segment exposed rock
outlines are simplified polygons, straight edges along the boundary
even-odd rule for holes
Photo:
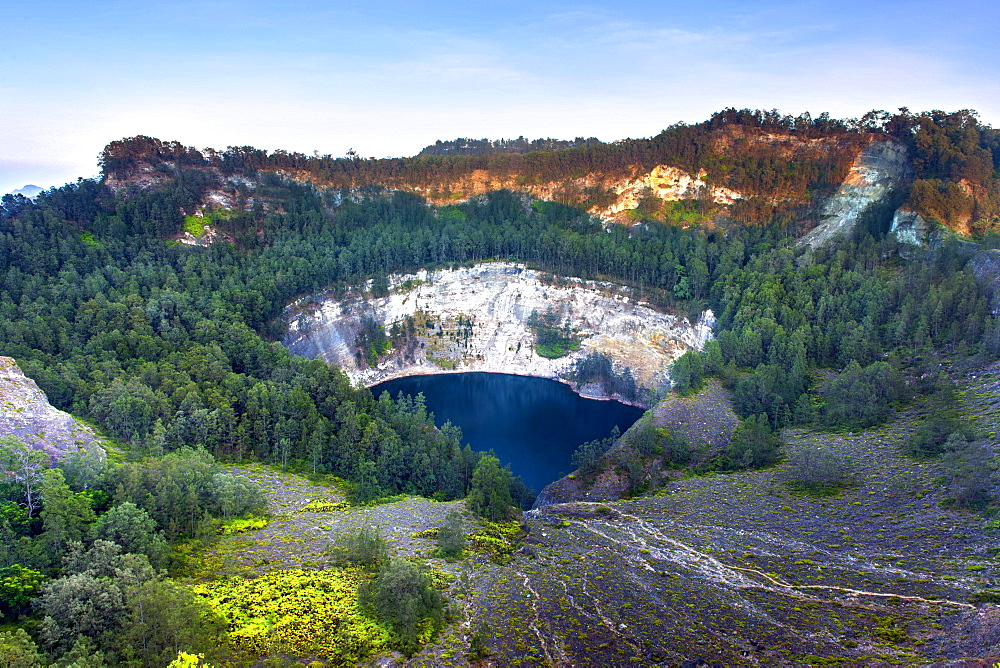
[[[643,196],[652,195],[666,202],[707,197],[716,203],[731,204],[743,197],[740,193],[724,187],[710,185],[704,180],[708,173],[703,170],[697,175],[692,175],[685,171],[675,167],[660,165],[651,170],[648,174],[642,174],[630,179],[620,179],[607,181],[600,184],[616,192],[616,201],[607,207],[590,209],[592,213],[606,219],[615,219],[618,215],[638,207]],[[535,188],[532,194],[552,200],[556,194],[550,185],[548,192]],[[584,183],[584,179],[576,179],[574,185],[581,187],[596,185]]]
[[[44,450],[52,460],[58,460],[78,451],[99,452],[102,459],[105,453],[93,431],[68,414],[51,406],[46,397],[33,380],[25,376],[12,358],[0,356],[0,436],[17,436],[36,450]]]
[[[741,422],[731,408],[731,394],[713,379],[709,379],[701,391],[690,397],[669,396],[660,401],[651,411],[654,426],[667,429],[684,437],[693,449],[703,449],[711,455],[720,452],[728,445],[736,428]],[[551,483],[540,491],[533,506],[537,509],[554,504],[577,502],[595,502],[617,500],[625,495],[630,486],[629,475],[616,469],[611,461],[629,452],[631,435],[636,430],[644,427],[644,422],[650,418],[648,414],[623,435],[605,457],[599,473],[592,479],[586,478],[575,472]],[[654,460],[650,464],[647,475],[660,466]]]
[[[713,379],[709,379],[702,390],[693,396],[685,397],[673,395],[667,397],[654,407],[653,412],[654,425],[683,435],[693,449],[705,447],[709,453],[716,454],[727,447],[736,428],[742,422],[732,410],[732,395]]]
[[[941,236],[939,228],[912,210],[900,207],[894,214],[891,226],[890,232],[895,234],[897,239],[901,243],[923,247],[940,240]]]
[[[571,368],[575,360],[592,352],[606,353],[619,369],[629,368],[639,386],[660,389],[669,384],[668,366],[688,349],[700,349],[711,336],[714,315],[707,310],[696,324],[636,301],[630,290],[612,284],[574,279],[558,279],[513,263],[485,263],[469,268],[390,276],[390,296],[377,298],[356,295],[346,299],[299,300],[288,309],[289,328],[284,343],[295,354],[321,358],[342,368],[353,380],[372,385],[391,378],[432,373],[482,371],[557,378]],[[582,341],[581,349],[562,358],[548,359],[535,354],[533,336],[526,324],[533,311],[544,312],[551,307],[559,310]],[[394,350],[373,368],[358,359],[356,341],[364,317],[371,318],[388,330],[394,323],[401,327],[408,316],[413,318],[416,331],[409,350]],[[600,390],[592,387],[589,396],[600,396]]]
[[[838,190],[822,207],[820,224],[799,240],[799,245],[815,249],[838,235],[845,235],[852,230],[862,212],[870,205],[882,199],[887,193],[903,184],[909,177],[909,165],[905,146],[895,141],[872,142],[859,156],[852,166],[848,175]]]
[[[524,183],[517,175],[492,173],[482,169],[428,184],[397,182],[385,183],[386,187],[414,193],[437,205],[446,205],[464,201],[501,189],[506,189],[527,194],[534,198],[552,201],[582,201],[584,192],[603,191],[612,201],[589,207],[589,213],[609,221],[623,219],[625,213],[636,208],[643,197],[652,196],[666,202],[706,197],[719,204],[731,204],[745,196],[741,193],[723,186],[709,184],[706,180],[707,172],[703,170],[695,175],[674,166],[658,165],[647,172],[635,169],[632,174],[622,176],[593,172],[577,178],[540,183]],[[317,182],[309,171],[281,171],[284,176],[298,181],[312,183],[320,188],[324,187],[324,182]]]
[[[593,480],[584,480],[574,473],[546,485],[537,496],[533,505],[533,509],[541,509],[551,505],[581,502],[595,503],[618,500],[622,498],[629,486],[628,474],[617,470],[612,466],[607,466],[597,474]]]
[[[978,253],[970,260],[969,265],[972,269],[977,279],[984,287],[990,299],[990,306],[993,316],[1000,316],[1000,250],[983,250]]]

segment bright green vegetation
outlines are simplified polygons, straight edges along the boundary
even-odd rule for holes
[[[519,547],[524,535],[523,527],[519,521],[513,520],[505,522],[485,522],[483,529],[470,535],[469,540],[475,551],[485,554],[497,563],[502,564],[508,563],[513,559],[512,555]]]
[[[541,313],[534,309],[527,322],[528,327],[535,336],[535,352],[542,357],[551,358],[557,358],[562,357],[573,351],[580,349],[580,339],[574,336],[569,327],[568,320],[564,322],[563,314],[553,307]]]
[[[204,218],[195,216],[185,216],[183,223],[183,230],[198,239],[204,236],[208,228],[208,224]]]
[[[195,585],[192,590],[204,599],[228,624],[230,641],[234,649],[254,658],[273,653],[290,652],[300,656],[317,655],[330,660],[336,665],[351,665],[388,646],[389,634],[381,625],[362,614],[358,604],[358,588],[373,579],[370,573],[356,567],[318,571],[291,570],[272,572],[254,579],[233,578]]]
[[[206,451],[182,448],[158,458],[116,464],[88,455],[67,458],[60,468],[51,468],[43,452],[39,458],[20,441],[9,437],[0,440],[0,459],[4,475],[0,482],[0,613],[7,622],[34,616],[38,648],[49,661],[89,661],[119,664],[137,660],[138,665],[167,665],[180,648],[214,656],[226,648],[221,622],[202,601],[164,575],[163,567],[177,568],[179,553],[171,553],[167,539],[203,543],[212,540],[223,518],[228,518],[227,530],[245,530],[267,521],[245,515],[263,510],[262,490],[245,478],[223,473]]]

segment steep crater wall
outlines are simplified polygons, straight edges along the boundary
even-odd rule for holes
[[[391,276],[388,296],[376,298],[367,293],[340,298],[305,298],[290,305],[286,311],[288,329],[284,343],[291,352],[309,357],[319,357],[342,368],[352,379],[370,386],[389,379],[418,374],[481,371],[516,374],[558,379],[566,375],[576,360],[595,351],[609,356],[619,374],[628,369],[639,386],[659,390],[669,385],[669,365],[688,349],[699,349],[710,339],[714,316],[707,310],[696,323],[655,309],[637,299],[628,289],[608,283],[558,278],[511,263],[486,263],[471,267]],[[532,313],[556,309],[582,343],[580,349],[556,360],[539,356],[534,349],[534,337],[527,324]],[[359,355],[358,337],[367,321],[390,333],[404,333],[408,325],[413,335],[395,338],[397,345],[373,365]],[[593,384],[578,389],[585,396],[604,397],[603,389]]]

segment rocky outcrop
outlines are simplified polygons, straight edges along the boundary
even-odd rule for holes
[[[938,227],[921,216],[915,211],[900,207],[894,214],[890,230],[900,243],[916,246],[926,246],[940,240],[941,234]]]
[[[82,424],[70,415],[51,406],[46,397],[33,380],[25,376],[12,358],[0,356],[0,436],[13,436],[19,438],[36,450],[44,450],[53,461],[58,460],[78,451],[97,452],[102,459],[105,452],[99,444],[98,438],[91,428]]]
[[[710,457],[723,452],[741,421],[732,408],[732,395],[717,381],[709,378],[701,391],[690,397],[671,395],[662,400],[645,416],[624,434],[605,457],[596,476],[582,477],[576,472],[551,483],[540,491],[533,506],[538,509],[551,504],[578,502],[599,502],[617,500],[627,495],[631,483],[629,474],[616,468],[613,462],[631,457],[634,451],[633,438],[638,430],[648,427],[647,420],[652,420],[653,426],[667,429],[672,433],[683,437],[693,450]],[[654,460],[647,465],[647,476],[660,469],[660,461]]]
[[[694,450],[703,450],[709,457],[718,454],[728,446],[735,430],[741,421],[732,408],[732,396],[717,380],[709,379],[701,391],[694,395],[685,397],[673,395],[664,398],[653,410],[653,420],[656,427],[665,428],[676,434],[681,434]]]
[[[638,300],[629,289],[607,283],[553,277],[512,263],[487,263],[465,268],[392,276],[389,296],[374,298],[368,294],[342,299],[306,299],[292,304],[286,313],[289,324],[284,344],[295,354],[321,358],[342,368],[353,380],[372,385],[396,377],[432,373],[482,371],[557,378],[568,371],[576,360],[594,351],[610,356],[619,372],[628,367],[639,386],[661,389],[669,384],[668,366],[679,356],[691,348],[700,349],[710,337],[714,318],[708,310],[697,323],[657,310]],[[581,349],[557,360],[536,355],[533,336],[527,324],[532,312],[543,312],[555,309],[581,340]],[[357,338],[366,319],[371,319],[386,330],[401,332],[409,326],[413,334],[373,367],[358,358]],[[590,388],[589,396],[600,396],[598,388]]]
[[[823,205],[820,216],[820,224],[799,240],[799,245],[810,248],[819,247],[838,235],[846,235],[853,229],[863,211],[881,199],[892,190],[903,185],[909,177],[909,165],[905,145],[894,141],[880,141],[872,143],[864,149],[852,166],[848,175],[835,194]]]
[[[990,299],[990,306],[993,316],[1000,316],[1000,250],[984,250],[979,252],[970,260],[969,265],[977,279]]]
[[[718,204],[731,204],[743,197],[742,193],[720,186],[709,185],[705,180],[707,173],[703,170],[696,176],[675,167],[660,165],[648,172],[640,174],[632,178],[604,180],[598,183],[587,183],[595,180],[591,177],[570,181],[579,190],[600,185],[614,192],[615,199],[612,204],[602,207],[592,207],[591,213],[605,219],[617,219],[620,215],[637,208],[644,197],[651,196],[659,199],[664,202],[672,202],[688,199],[707,198]],[[547,199],[555,199],[558,193],[555,186],[550,185],[546,188],[533,188],[531,194]],[[567,184],[559,184],[558,188],[565,188]]]

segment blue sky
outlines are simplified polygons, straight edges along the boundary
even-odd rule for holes
[[[786,113],[830,111],[836,117],[858,116],[871,109],[976,109],[985,123],[1000,126],[1000,3],[975,0],[936,1],[746,2],[489,2],[343,2],[328,0],[177,2],[0,0],[0,194],[30,183],[46,187],[97,174],[96,157],[107,142],[139,133],[217,150],[235,144],[342,156],[351,147],[364,156],[406,156],[439,138],[595,136],[603,140],[649,136],[678,121],[697,122],[724,107],[776,108]]]

